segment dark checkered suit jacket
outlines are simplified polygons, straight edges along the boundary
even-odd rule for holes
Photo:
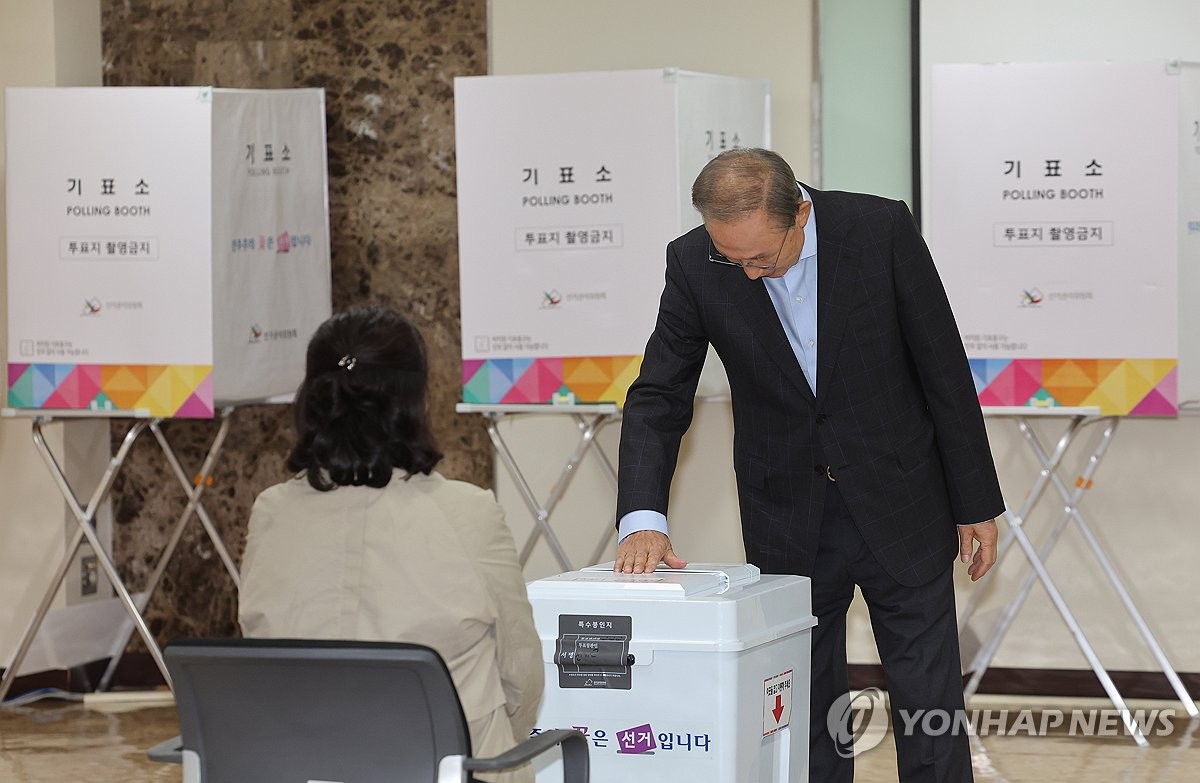
[[[702,225],[668,244],[665,283],[657,322],[623,411],[617,519],[633,509],[653,509],[665,514],[681,437],[690,424],[696,387],[709,342],[723,360],[730,382],[735,427],[734,458],[747,559],[769,573],[811,573],[815,557],[825,489],[825,464],[831,467],[847,505],[875,557],[896,580],[910,586],[921,585],[945,569],[957,553],[956,523],[973,523],[999,516],[1004,507],[972,378],[952,312],[928,250],[904,203],[867,195],[809,189],[818,225],[818,380],[815,400],[762,281],[750,281],[740,269],[708,262],[709,236]]]

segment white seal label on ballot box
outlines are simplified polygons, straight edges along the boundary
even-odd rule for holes
[[[663,569],[644,575],[616,574],[608,563],[531,582],[527,588],[542,643],[546,688],[534,733],[553,728],[577,728],[588,736],[593,782],[622,783],[633,775],[659,783],[703,781],[754,783],[807,781],[810,638],[813,625],[809,579],[801,576],[762,575],[755,566],[743,564],[693,564],[683,570]],[[561,761],[535,761],[538,783],[561,781]],[[777,695],[786,707],[775,720]],[[764,705],[765,689],[772,703]]]

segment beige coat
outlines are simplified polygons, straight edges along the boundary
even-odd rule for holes
[[[541,650],[510,531],[491,493],[466,483],[447,480],[439,474],[406,476],[399,470],[386,488],[343,487],[327,492],[316,492],[302,477],[270,488],[258,496],[252,511],[242,568],[239,619],[245,637],[402,641],[430,645],[443,656],[455,682],[469,726],[474,756],[496,756],[528,737],[535,720],[543,685]],[[528,766],[514,774],[478,777],[511,783],[534,780]]]

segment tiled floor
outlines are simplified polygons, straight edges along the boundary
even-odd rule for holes
[[[180,767],[148,762],[145,749],[178,732],[173,706],[154,706],[118,712],[113,706],[93,708],[74,703],[43,701],[25,707],[0,709],[0,783],[47,783],[61,781],[85,781],[89,783],[142,783],[152,781],[180,781]],[[976,781],[1002,781],[1008,783],[1071,781],[1138,783],[1194,783],[1200,780],[1200,725],[1176,720],[1169,735],[1151,737],[1151,747],[1139,750],[1128,737],[1085,738],[1058,735],[990,737],[974,741]],[[862,783],[896,781],[893,748],[889,734],[879,746],[857,757],[857,782]]]
[[[1200,744],[1196,736],[1199,725],[1179,724],[1172,736],[1151,738],[1151,748],[1139,749],[1129,737],[1119,736],[1100,738],[1074,737],[1060,735],[995,737],[972,740],[974,776],[977,783],[1073,783],[1077,781],[1091,783],[1197,783],[1200,779]],[[894,783],[897,778],[892,738],[890,733],[883,743],[856,759],[856,783]]]
[[[116,713],[88,708],[76,703],[45,701],[25,707],[0,709],[0,780],[4,783],[56,783],[61,780],[91,783],[141,783],[151,781],[181,781],[180,767],[149,762],[145,754],[147,748],[179,732],[174,707],[156,707]]]

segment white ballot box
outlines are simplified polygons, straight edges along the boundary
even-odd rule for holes
[[[545,690],[535,731],[575,727],[588,736],[593,782],[767,783],[807,781],[811,628],[815,627],[808,577],[764,575],[753,565],[692,564],[685,570],[662,569],[647,575],[614,574],[609,563],[538,580],[527,586],[545,662]],[[538,783],[561,780],[561,761],[542,761],[537,768]]]
[[[331,297],[323,89],[231,90],[206,87],[7,88],[6,92],[8,360],[8,405],[14,408],[126,411],[161,417],[211,417],[216,407],[293,393],[302,378],[307,338],[329,314]]]

